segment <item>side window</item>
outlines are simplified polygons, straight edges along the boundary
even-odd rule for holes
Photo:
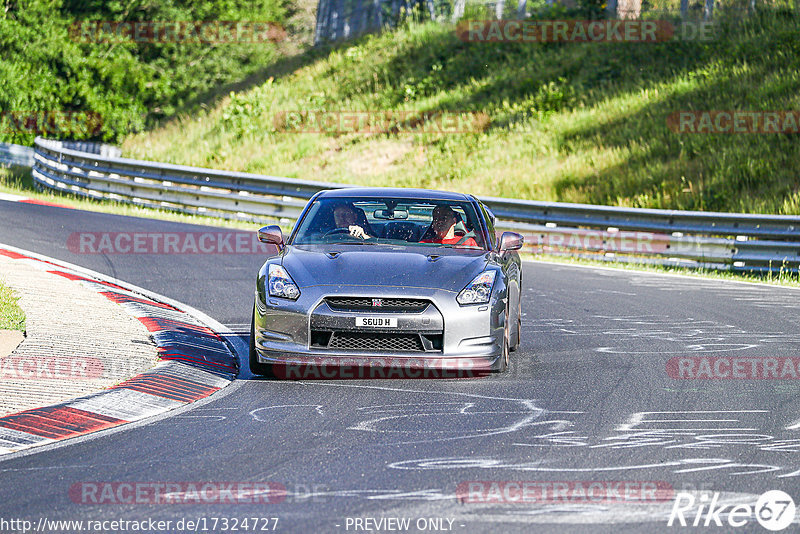
[[[471,230],[471,225],[466,214],[465,213],[464,208],[458,205],[452,205],[451,207],[456,213],[464,224],[467,231]]]

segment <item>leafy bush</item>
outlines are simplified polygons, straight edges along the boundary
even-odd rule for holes
[[[276,59],[276,46],[269,42],[260,43],[138,42],[120,39],[103,42],[83,42],[76,34],[73,24],[94,21],[274,21],[280,23],[285,20],[288,9],[284,0],[206,0],[195,2],[184,0],[166,0],[157,2],[81,0],[6,0],[5,9],[0,15],[0,44],[4,57],[0,65],[0,109],[5,123],[0,128],[0,141],[30,144],[43,122],[55,117],[65,120],[46,128],[53,136],[119,141],[126,135],[180,113],[192,110],[214,95],[222,85],[240,80]],[[28,115],[39,125],[20,123],[19,118]]]

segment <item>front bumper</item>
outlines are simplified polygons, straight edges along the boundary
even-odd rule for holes
[[[284,369],[288,376],[300,369],[304,375],[315,374],[308,369],[319,368],[319,378],[335,378],[323,375],[326,370],[338,370],[338,376],[350,369],[355,377],[380,377],[396,371],[400,375],[424,377],[429,371],[441,371],[431,375],[446,376],[448,372],[462,375],[483,374],[501,369],[505,309],[504,288],[495,287],[492,300],[486,305],[459,306],[453,292],[433,289],[400,287],[357,287],[334,285],[303,287],[297,302],[267,297],[266,302],[256,292],[255,321],[255,347],[259,362],[273,364],[273,368]],[[381,298],[427,299],[431,303],[421,312],[361,311],[344,311],[331,308],[324,299],[335,296]],[[322,332],[334,332],[363,337],[389,332],[392,336],[421,337],[414,350],[393,350],[391,341],[366,350],[355,348],[344,350],[325,345]],[[356,316],[396,319],[396,325],[389,329],[356,327]],[[368,369],[370,374],[364,375],[363,369]]]

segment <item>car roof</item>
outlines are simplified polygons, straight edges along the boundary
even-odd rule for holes
[[[349,187],[347,188],[321,191],[318,198],[332,198],[353,197],[376,198],[397,198],[421,200],[437,200],[472,201],[471,197],[462,193],[423,189],[405,188],[371,187],[372,188]]]

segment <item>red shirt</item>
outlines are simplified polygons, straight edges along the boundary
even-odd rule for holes
[[[455,236],[452,238],[443,238],[442,240],[438,241],[432,238],[428,239],[421,240],[420,243],[439,243],[443,244],[454,245],[458,243],[463,239],[463,236]],[[469,237],[458,246],[479,248],[477,242],[471,237]]]

